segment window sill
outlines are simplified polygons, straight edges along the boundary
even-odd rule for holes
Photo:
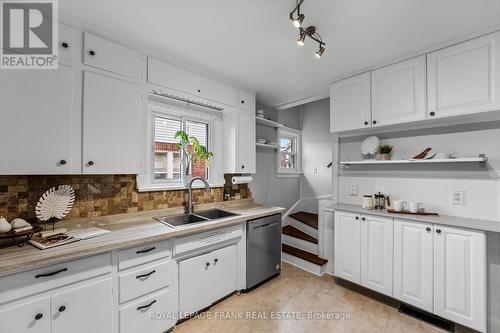
[[[166,184],[157,184],[159,185],[139,186],[138,185],[137,191],[141,193],[144,192],[169,191],[180,190],[186,190],[189,188],[188,187],[182,184],[174,184],[170,185]],[[212,183],[208,182],[211,188],[216,188],[223,187],[225,183]],[[205,185],[201,183],[200,184],[196,183],[191,187],[194,189],[200,189],[205,188]]]
[[[278,178],[300,178],[302,174],[301,172],[296,172],[298,173],[277,173],[276,176]]]

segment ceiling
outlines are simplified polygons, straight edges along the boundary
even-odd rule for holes
[[[298,31],[288,19],[288,14],[295,4],[295,0],[87,0],[59,0],[59,10],[84,24],[100,28],[120,39],[137,41],[141,46],[162,54],[166,58],[219,78],[257,91],[258,101],[263,105],[274,107],[326,93],[331,82],[340,77],[475,32],[500,24],[500,0],[305,0],[302,11],[306,15],[305,24],[314,24],[326,43],[326,51],[321,61],[313,57],[318,45],[307,39],[305,47],[296,46]]]

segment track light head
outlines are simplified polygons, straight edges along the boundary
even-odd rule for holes
[[[293,19],[293,23],[296,28],[300,28],[305,18],[305,16],[304,14],[300,14],[296,17],[298,18]]]
[[[325,49],[320,43],[320,47],[319,50],[315,52],[315,55],[317,59],[321,59],[322,56],[325,50]]]
[[[304,46],[304,42],[306,37],[306,32],[305,30],[301,30],[300,35],[297,41],[297,44],[300,46]]]

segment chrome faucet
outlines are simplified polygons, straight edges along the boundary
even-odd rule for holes
[[[192,193],[192,186],[193,182],[197,180],[201,180],[205,185],[205,190],[206,192],[210,192],[211,188],[206,179],[201,177],[193,177],[189,183],[188,188],[188,206],[187,208],[188,214],[192,214],[193,212]]]

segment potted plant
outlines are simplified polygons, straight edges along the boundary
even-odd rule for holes
[[[182,171],[182,180],[184,184],[188,184],[192,178],[191,169],[192,163],[196,163],[203,160],[209,165],[210,159],[213,155],[213,152],[208,151],[206,147],[200,144],[197,138],[192,136],[188,136],[187,132],[181,131],[177,131],[174,138],[179,138],[180,142],[176,144],[176,147],[182,151],[183,164],[184,168]]]
[[[390,160],[391,158],[391,153],[393,148],[391,145],[387,144],[384,144],[379,147],[379,151],[380,157],[382,160]]]

